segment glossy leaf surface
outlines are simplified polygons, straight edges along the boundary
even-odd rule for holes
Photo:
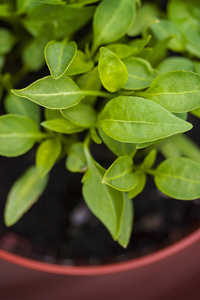
[[[52,41],[51,41],[46,45],[45,50],[45,58],[50,71],[52,77],[56,79],[60,78],[66,71],[68,69],[72,62],[75,56],[77,50],[77,46],[75,42],[71,42],[67,43],[67,42],[68,41],[64,40],[62,42]]]
[[[192,125],[188,123],[173,115],[168,111],[161,106],[153,102],[140,97],[120,96],[109,101],[105,107],[100,115],[99,120],[103,130],[106,134],[115,139],[122,142],[135,143],[144,143],[153,141],[173,135],[182,132],[186,131],[192,128]]]
[[[181,157],[174,157],[176,158],[171,158],[164,161],[160,164],[156,170],[155,181],[158,188],[164,193],[173,198],[184,200],[189,200],[196,199],[200,197],[200,164],[190,159]]]
[[[153,81],[153,82],[147,91],[145,91],[142,95],[147,98],[161,105],[167,109],[172,112],[178,112],[176,113],[186,112],[200,107],[200,75],[187,71],[173,71],[161,74]]]

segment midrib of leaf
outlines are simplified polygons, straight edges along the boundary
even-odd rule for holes
[[[117,179],[124,176],[125,175],[131,172],[132,170],[132,168],[128,168],[127,170],[120,174],[116,176],[111,178],[111,177],[107,179],[109,181]],[[103,180],[102,179],[102,183],[107,183],[107,181]]]
[[[132,121],[122,120],[108,119],[104,119],[99,122],[101,123],[106,122],[123,123],[127,123],[142,124],[147,124],[157,126],[163,125],[168,126],[173,126],[175,125],[179,127],[182,127],[182,125],[177,124],[161,123],[155,123],[144,121]]]
[[[102,31],[102,32],[98,37],[98,39],[96,39],[96,45],[94,46],[98,47],[100,45],[99,42],[99,40],[100,42],[102,38],[109,29],[111,26],[114,20],[116,15],[121,8],[122,4],[122,2],[120,2],[119,6],[116,8],[115,13],[113,13],[112,17],[105,27],[104,26],[104,31]]]
[[[200,181],[192,180],[191,179],[180,176],[179,176],[172,174],[168,174],[160,172],[157,172],[156,170],[155,175],[156,176],[166,177],[173,178],[183,180],[187,182],[198,184],[200,185]]]
[[[88,165],[89,168],[87,169],[92,169],[94,168],[96,172],[99,179],[101,185],[102,184],[103,186],[103,187],[108,195],[109,201],[109,205],[113,214],[115,215],[115,211],[114,204],[112,200],[112,196],[111,196],[108,188],[105,184],[104,186],[101,182],[102,180],[102,176],[99,171],[95,164],[90,157],[90,155],[89,151],[85,146],[85,153]],[[119,228],[117,228],[117,218],[115,218],[116,222],[116,234],[114,238],[117,238],[119,230]],[[90,176],[92,176],[92,172],[90,172]],[[93,167],[90,167],[91,166]]]
[[[57,72],[57,74],[60,68],[61,62],[61,57],[63,53],[65,46],[67,42],[68,41],[64,41],[62,46],[60,52],[58,60]]]
[[[143,94],[141,91],[141,95],[182,95],[187,94],[200,93],[200,90],[194,90],[190,91],[176,92],[168,92],[152,93],[144,92]],[[200,86],[197,87],[197,88],[198,89]]]
[[[80,91],[68,92],[63,92],[53,93],[45,94],[41,93],[35,94],[37,93],[32,94],[26,93],[26,95],[17,94],[20,95],[22,97],[24,97],[30,99],[34,96],[39,97],[47,97],[56,96],[77,95],[83,95],[88,96],[86,95],[100,96],[109,98],[112,96],[108,93],[99,91],[94,91],[78,90]]]
[[[22,133],[23,134],[19,133],[4,134],[0,133],[0,139],[1,137],[6,138],[20,137],[27,138],[42,138],[46,137],[46,134],[44,133],[40,133],[36,134],[32,133],[28,134]]]

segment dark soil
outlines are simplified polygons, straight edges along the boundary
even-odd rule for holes
[[[142,194],[134,199],[135,215],[132,237],[128,248],[124,249],[114,242],[105,228],[91,213],[85,204],[81,194],[81,174],[73,174],[65,170],[64,161],[60,161],[52,170],[49,184],[46,191],[36,204],[28,211],[18,223],[10,228],[6,228],[3,221],[3,211],[5,204],[7,194],[12,184],[27,167],[34,163],[35,157],[35,148],[23,157],[13,158],[6,158],[0,157],[0,193],[1,197],[0,206],[0,248],[34,259],[61,264],[72,265],[88,265],[107,263],[126,260],[144,255],[160,249],[177,241],[190,233],[200,225],[200,200],[190,201],[182,201],[171,199],[159,192],[155,186],[151,177],[148,178],[148,184]],[[96,154],[98,160],[101,164],[105,164],[105,159]],[[106,155],[105,149],[100,149],[100,153],[104,153],[106,157],[111,155],[109,151]]]

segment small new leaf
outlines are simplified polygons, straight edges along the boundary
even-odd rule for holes
[[[124,63],[120,60],[118,56],[111,51],[107,49],[103,46],[100,50],[101,54],[100,55],[98,68],[101,81],[103,85],[107,90],[111,92],[115,92],[123,87],[127,81],[128,77],[128,72],[126,67]]]
[[[54,79],[57,79],[61,77],[67,70],[71,64],[75,56],[77,50],[77,46],[75,42],[71,42],[67,43],[67,39],[62,41],[63,42],[51,41],[46,45],[45,50],[45,56],[46,62],[49,68],[51,75]]]
[[[102,183],[106,184],[120,191],[124,192],[133,189],[136,184],[138,179],[136,174],[132,172],[133,166],[133,161],[131,157],[129,156],[124,156],[117,158],[107,171],[105,173],[102,180]]]

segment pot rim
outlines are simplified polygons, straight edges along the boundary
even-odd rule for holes
[[[63,275],[89,276],[92,275],[102,275],[122,272],[144,267],[151,264],[158,262],[171,256],[176,254],[181,251],[196,243],[200,238],[200,229],[197,229],[191,234],[179,241],[163,249],[157,251],[153,253],[139,258],[133,259],[126,261],[109,264],[93,266],[75,266],[61,265],[36,261],[31,259],[25,258],[19,256],[0,249],[0,258],[12,263],[31,269],[45,272]]]

